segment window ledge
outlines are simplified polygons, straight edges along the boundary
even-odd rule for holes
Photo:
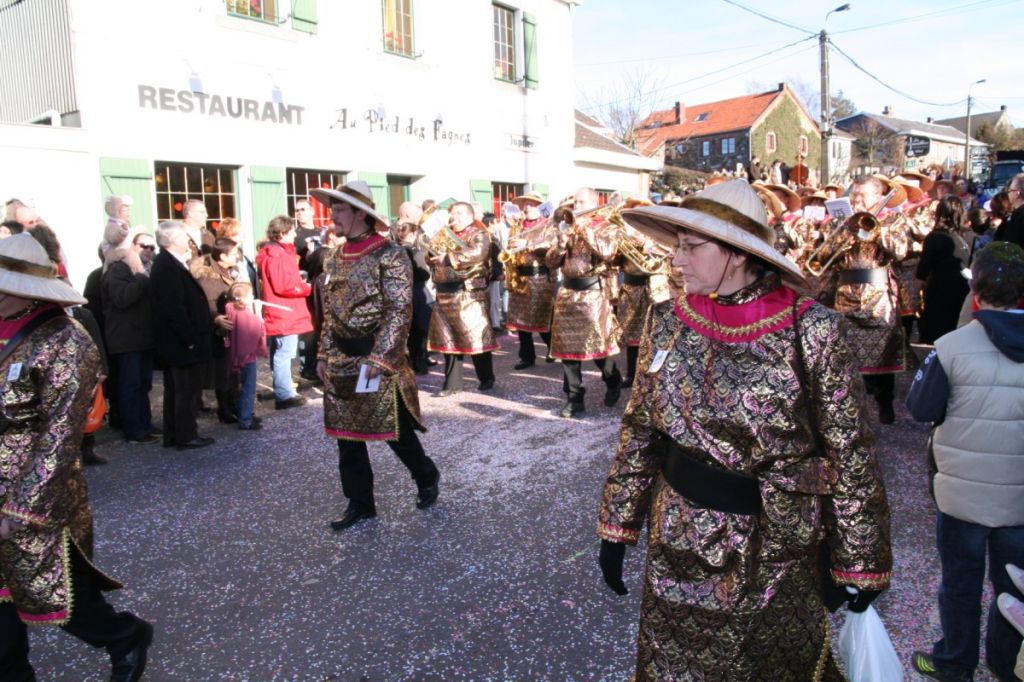
[[[261,20],[239,15],[225,14],[216,17],[216,25],[220,28],[228,29],[296,43],[307,34],[291,29],[291,18],[280,24],[265,22]]]

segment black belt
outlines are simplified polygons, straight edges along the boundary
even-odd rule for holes
[[[465,283],[461,280],[456,282],[435,282],[435,288],[438,293],[450,294],[459,292],[465,290]]]
[[[516,273],[520,276],[526,276],[524,277],[535,276],[548,275],[550,271],[548,267],[541,265],[532,265],[528,266],[516,266]]]
[[[366,337],[344,338],[336,334],[334,336],[335,346],[345,354],[349,356],[365,357],[371,353],[374,345],[375,337]]]
[[[627,273],[623,273],[623,279],[624,283],[633,286],[643,286],[647,285],[650,279],[650,275],[635,275]]]
[[[875,284],[884,285],[888,284],[888,270],[885,268],[863,268],[865,269],[841,270],[839,273],[838,284]]]
[[[562,282],[563,286],[569,289],[580,291],[592,289],[600,284],[600,277],[582,277],[584,278],[567,277]]]
[[[758,515],[761,510],[761,497],[758,479],[753,476],[737,473],[706,464],[680,448],[663,435],[650,446],[666,448],[662,473],[667,483],[678,493],[697,506],[733,514]]]

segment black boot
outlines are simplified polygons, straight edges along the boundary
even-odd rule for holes
[[[623,380],[621,375],[617,367],[613,365],[612,375],[604,380],[606,384],[606,392],[604,400],[604,404],[610,407],[615,405],[618,401],[620,397]]]
[[[230,390],[216,390],[215,392],[217,403],[217,414],[220,422],[226,424],[238,423],[238,416],[235,408],[235,404],[232,398]]]
[[[561,418],[571,418],[576,416],[585,412],[584,398],[585,389],[580,388],[578,395],[570,395],[566,403],[560,411]]]
[[[106,464],[109,460],[96,454],[92,444],[83,444],[80,452],[83,465],[99,465]]]

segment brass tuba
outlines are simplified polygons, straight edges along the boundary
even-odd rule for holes
[[[867,241],[876,238],[880,227],[878,219],[871,212],[859,212],[852,215],[844,222],[834,228],[826,237],[820,246],[807,257],[805,267],[812,276],[819,277],[841,256],[853,247],[854,241],[849,238],[851,232],[864,232],[870,235]],[[822,264],[819,260],[821,255],[830,250],[833,254]]]
[[[674,252],[666,246],[652,240],[645,239],[635,234],[628,228],[618,247],[618,252],[627,259],[644,274],[649,275],[665,274]]]

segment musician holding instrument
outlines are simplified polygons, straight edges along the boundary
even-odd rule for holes
[[[510,234],[508,249],[499,257],[505,264],[508,295],[507,328],[517,333],[519,342],[518,361],[514,366],[515,371],[532,367],[537,359],[532,334],[538,333],[550,352],[551,338],[551,321],[556,281],[555,275],[545,263],[545,257],[557,238],[557,228],[541,215],[539,208],[544,201],[540,195],[532,192],[512,200],[521,213],[518,218],[510,217]]]
[[[831,267],[835,267],[837,276],[834,309],[847,318],[847,340],[868,389],[878,404],[880,423],[891,424],[895,419],[894,407],[895,375],[905,369],[903,330],[900,319],[899,284],[894,267],[907,253],[907,235],[901,215],[886,209],[902,204],[907,195],[899,185],[879,176],[862,175],[854,179],[849,195],[854,215],[845,221],[836,220],[826,234],[825,242],[808,259],[807,268],[815,277],[821,277]]]
[[[428,339],[428,351],[445,354],[445,382],[437,397],[446,397],[462,391],[463,386],[462,362],[464,355],[471,355],[481,392],[493,388],[495,380],[491,353],[498,348],[489,318],[488,284],[490,264],[490,237],[485,227],[475,219],[473,207],[467,202],[455,202],[449,209],[449,221],[432,239],[428,248],[428,258],[436,293],[436,298],[431,317]]]
[[[606,406],[614,406],[620,397],[622,378],[612,358],[619,350],[616,340],[619,331],[612,305],[602,279],[608,263],[616,254],[622,223],[614,207],[598,208],[596,191],[585,187],[576,193],[575,212],[560,207],[553,216],[560,226],[556,244],[547,252],[546,263],[550,269],[560,268],[562,282],[555,299],[553,316],[551,354],[562,361],[568,398],[560,413],[565,419],[585,412],[582,374],[582,360],[593,360],[601,372],[606,388],[604,402]]]

